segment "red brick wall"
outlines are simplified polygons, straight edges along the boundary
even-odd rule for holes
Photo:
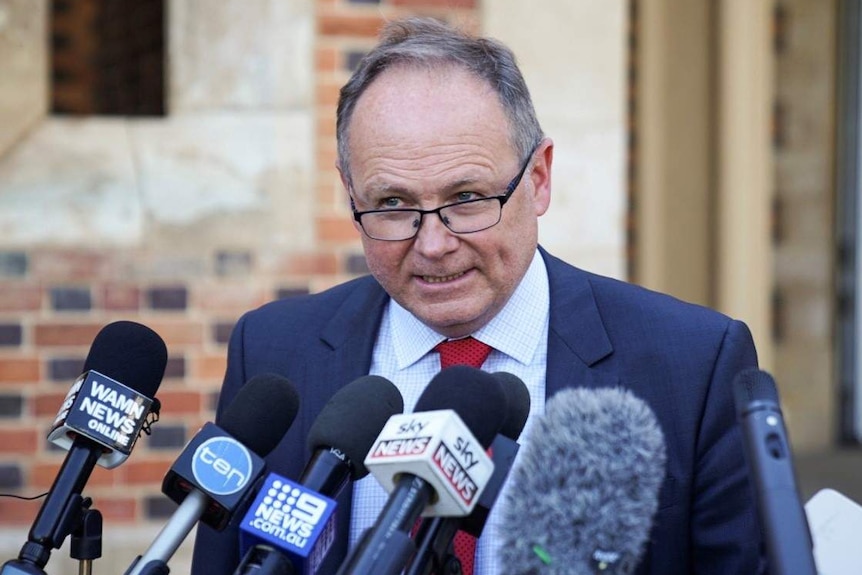
[[[142,249],[0,248],[0,491],[28,497],[48,490],[66,453],[48,445],[45,438],[50,424],[73,381],[80,372],[94,336],[104,325],[119,319],[139,321],[162,335],[170,352],[166,376],[157,394],[163,404],[161,420],[153,426],[153,435],[142,439],[126,463],[113,470],[96,469],[84,492],[104,516],[106,526],[167,517],[176,507],[161,494],[161,480],[183,445],[203,423],[211,419],[225,364],[226,341],[235,320],[242,312],[271,299],[314,291],[365,271],[364,259],[342,195],[335,168],[334,113],[339,88],[349,76],[349,65],[374,43],[376,32],[385,20],[412,13],[434,15],[476,29],[479,6],[475,0],[395,0],[376,2],[318,0],[316,15],[316,157],[317,165],[316,248],[310,252],[288,253],[274,260],[247,249],[215,246],[207,253],[180,254]],[[42,503],[0,497],[0,516],[4,525],[22,525],[22,537]]]

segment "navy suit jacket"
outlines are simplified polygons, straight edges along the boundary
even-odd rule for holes
[[[623,386],[648,403],[656,414],[667,442],[668,464],[652,532],[637,574],[685,573],[738,575],[763,572],[762,540],[733,404],[731,382],[736,373],[757,363],[754,344],[746,325],[709,309],[687,303],[636,286],[579,270],[541,250],[550,278],[550,310],[546,381],[547,397],[566,387],[600,387]],[[260,373],[280,373],[297,386],[301,399],[299,414],[281,444],[266,459],[271,470],[296,480],[311,455],[304,444],[310,426],[336,389],[369,372],[373,346],[388,295],[372,277],[361,277],[318,294],[275,301],[243,315],[234,329],[228,350],[228,365],[218,409],[219,415],[245,381]],[[198,575],[232,574],[240,559],[235,524],[220,534],[205,526],[198,527],[192,571]],[[350,515],[350,486],[339,496],[340,533],[346,533]],[[332,574],[346,551],[346,535],[333,551]]]

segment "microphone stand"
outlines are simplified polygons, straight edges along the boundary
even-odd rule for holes
[[[364,532],[357,545],[338,569],[336,575],[365,575],[371,573],[378,575],[396,575],[402,572],[404,566],[415,552],[415,544],[410,535],[410,531],[423,510],[434,494],[433,488],[421,478],[405,473],[399,479],[395,490],[391,493],[374,526]]]
[[[92,571],[92,560],[101,557],[102,523],[102,513],[91,507],[93,499],[74,493],[70,497],[59,518],[54,521],[47,530],[51,534],[42,538],[34,537],[33,533],[39,533],[35,526],[39,524],[39,518],[31,531],[30,538],[24,545],[17,560],[10,560],[3,564],[0,575],[46,575],[44,568],[49,559],[52,548],[59,548],[67,535],[71,533],[70,548],[70,556],[79,561],[79,575],[90,575]]]
[[[95,509],[86,508],[82,510],[80,519],[72,534],[70,542],[70,556],[79,561],[79,575],[92,575],[92,561],[102,556],[102,528],[103,524],[101,512]]]
[[[451,544],[458,530],[458,523],[454,521],[448,521],[443,517],[424,518],[416,534],[415,540],[419,542],[416,553],[411,559],[405,570],[403,575],[461,575],[462,571],[460,561],[450,550]]]

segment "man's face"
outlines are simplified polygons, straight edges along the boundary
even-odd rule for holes
[[[508,120],[495,93],[485,83],[460,68],[419,69],[398,66],[383,73],[367,89],[356,104],[349,131],[351,192],[357,211],[392,208],[430,209],[468,199],[501,195],[527,158],[518,157],[511,144]],[[433,329],[448,337],[463,337],[484,325],[502,309],[529,266],[537,245],[537,218],[546,211],[550,197],[550,170],[553,144],[547,139],[537,149],[521,181],[503,209],[500,223],[488,229],[470,234],[456,234],[447,229],[437,215],[424,215],[418,234],[410,240],[380,241],[361,235],[369,269],[392,298]]]

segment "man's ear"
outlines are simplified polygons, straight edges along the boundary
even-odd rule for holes
[[[551,195],[551,178],[554,144],[550,138],[544,138],[534,153],[534,160],[528,174],[533,185],[532,198],[537,216],[543,215],[549,207]]]
[[[344,191],[346,197],[347,197],[351,211],[356,211],[356,207],[351,192],[351,187],[349,181],[349,176],[345,175],[338,165],[335,167],[338,169],[339,175]],[[353,220],[352,222],[355,228],[361,235],[362,231],[361,227],[357,221]]]

